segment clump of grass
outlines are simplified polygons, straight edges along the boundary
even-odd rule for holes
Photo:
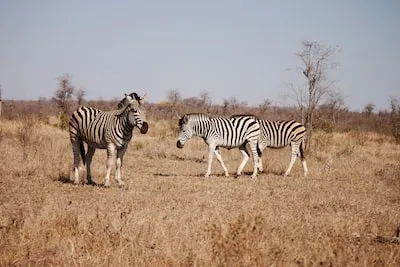
[[[240,214],[235,220],[228,224],[226,231],[221,224],[215,223],[209,226],[207,230],[211,238],[211,258],[213,262],[217,263],[218,266],[245,266],[250,264],[254,264],[258,265],[263,263],[264,253],[261,248],[261,244],[264,239],[264,231],[263,227],[264,223],[264,219],[261,215],[251,216]]]
[[[368,135],[364,132],[359,130],[354,130],[349,133],[349,136],[354,140],[357,145],[364,146],[368,140],[369,139]]]
[[[346,143],[340,150],[336,152],[336,156],[339,158],[343,156],[350,156],[354,153],[356,146],[355,144],[350,143]]]
[[[22,158],[25,162],[29,156],[34,157],[39,149],[40,138],[38,134],[39,122],[36,118],[32,117],[26,117],[21,120],[21,124],[17,127],[17,138],[20,145],[22,149]]]

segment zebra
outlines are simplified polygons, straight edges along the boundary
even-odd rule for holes
[[[79,154],[81,155],[83,163],[86,164],[88,184],[95,184],[92,179],[91,174],[91,162],[96,149],[107,149],[107,160],[106,165],[107,169],[104,182],[105,187],[110,186],[110,175],[115,149],[117,153],[115,179],[120,186],[125,185],[121,179],[121,168],[123,158],[133,134],[133,129],[135,126],[139,128],[141,133],[144,134],[148,132],[148,126],[142,106],[145,96],[141,98],[135,93],[125,94],[125,98],[121,100],[118,106],[118,110],[104,111],[92,107],[82,106],[72,113],[69,123],[69,132],[74,158],[74,183],[79,185]],[[83,141],[87,144],[88,150],[86,156]]]
[[[220,147],[231,149],[232,148],[238,147],[241,152],[243,157],[242,161],[237,170],[236,175],[240,176],[243,169],[250,157],[245,144],[249,143],[254,161],[254,170],[252,176],[254,179],[257,175],[257,165],[258,159],[257,148],[257,144],[260,133],[260,126],[255,116],[228,118],[216,117],[212,118],[205,114],[199,113],[191,113],[179,118],[179,136],[176,144],[178,148],[182,148],[188,140],[194,136],[202,137],[208,146],[208,168],[205,177],[209,177],[211,173],[211,167],[214,155],[216,156],[225,173],[225,176],[229,176],[228,171],[222,159]]]
[[[304,139],[306,135],[306,128],[300,123],[294,120],[279,121],[263,120],[258,120],[261,129],[261,133],[259,138],[258,147],[258,157],[259,155],[258,168],[261,173],[263,171],[262,160],[262,154],[263,150],[267,147],[272,148],[282,148],[291,145],[291,159],[288,167],[284,175],[284,176],[288,176],[298,156],[302,163],[304,174],[304,176],[307,176],[308,170],[306,162],[304,153],[303,146]]]

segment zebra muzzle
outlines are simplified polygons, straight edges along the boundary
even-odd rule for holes
[[[140,133],[142,134],[146,134],[148,130],[148,123],[147,122],[143,122],[142,127],[140,129]]]
[[[178,140],[176,144],[178,148],[183,148],[184,145],[182,144],[180,144],[182,143]]]

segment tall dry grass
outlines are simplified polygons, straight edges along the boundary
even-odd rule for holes
[[[214,176],[205,179],[207,148],[201,139],[193,139],[181,150],[176,148],[176,121],[151,122],[148,135],[136,133],[125,157],[122,171],[127,187],[121,190],[114,182],[109,189],[84,185],[76,186],[69,182],[72,168],[72,153],[67,132],[32,118],[20,120],[1,120],[0,126],[0,266],[7,266],[270,266],[400,266],[400,245],[395,237],[400,220],[400,147],[387,137],[360,132],[316,134],[313,153],[307,157],[310,172],[308,178],[303,178],[300,163],[296,163],[290,177],[281,177],[289,161],[290,149],[264,151],[265,172],[255,180],[245,175],[238,178],[226,178],[216,160],[213,165]],[[102,184],[105,173],[105,151],[96,151],[92,168],[94,180]],[[237,150],[223,150],[222,154],[231,173],[235,171],[242,158]],[[252,168],[250,160],[244,171],[251,173]]]

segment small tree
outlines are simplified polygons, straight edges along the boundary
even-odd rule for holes
[[[201,101],[202,105],[202,106],[206,111],[208,113],[212,104],[210,93],[206,91],[201,91],[199,97]]]
[[[60,117],[60,127],[65,129],[68,125],[68,120],[71,107],[72,103],[72,99],[75,91],[75,89],[71,82],[72,76],[69,74],[63,74],[57,78],[59,85],[57,89],[53,98],[53,100],[57,105],[60,111],[59,115]]]
[[[364,108],[364,113],[368,116],[366,117],[370,117],[373,112],[375,108],[375,105],[373,103],[369,103],[367,104],[366,104]]]
[[[390,118],[391,124],[392,134],[396,141],[396,142],[400,143],[400,98],[392,97],[390,97],[390,103],[391,109]]]
[[[0,117],[1,119],[2,111],[2,103],[1,88],[1,84],[0,87]]]
[[[301,111],[302,122],[305,126],[307,130],[307,137],[305,141],[305,150],[310,151],[315,116],[317,108],[332,89],[333,81],[329,80],[328,75],[328,71],[337,67],[336,63],[332,61],[332,56],[338,51],[338,47],[327,47],[317,42],[303,41],[302,44],[302,50],[295,55],[300,59],[301,63],[300,72],[306,80],[305,85],[296,88],[292,83],[291,86],[292,94],[296,101]]]
[[[336,125],[339,115],[340,111],[342,111],[345,107],[345,100],[344,102],[345,97],[342,92],[332,90],[328,92],[326,102],[325,101],[325,106],[328,110],[330,114],[332,122]]]
[[[85,89],[79,88],[81,89],[76,90],[75,95],[77,99],[79,107],[80,106],[83,104],[84,98],[84,97],[86,93],[84,90]]]
[[[167,99],[169,103],[170,107],[171,117],[174,117],[178,111],[178,107],[179,105],[182,101],[182,97],[181,93],[179,89],[175,88],[176,89],[170,89],[167,93]]]
[[[262,114],[263,114],[271,107],[272,101],[266,98],[261,102],[263,103],[259,104],[259,108],[261,109]]]

